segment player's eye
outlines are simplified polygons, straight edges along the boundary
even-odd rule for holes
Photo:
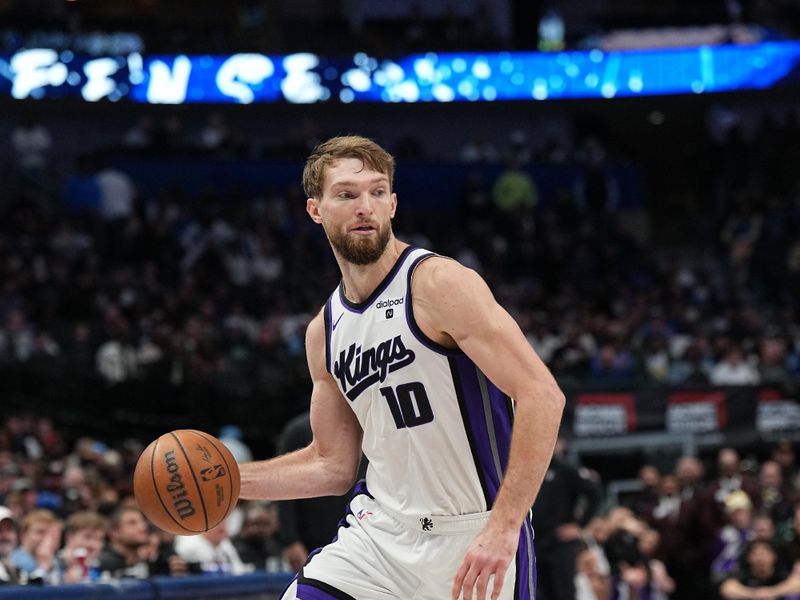
[[[378,189],[374,191],[373,190],[373,195],[376,196],[381,197],[385,195],[385,190],[381,188]]]

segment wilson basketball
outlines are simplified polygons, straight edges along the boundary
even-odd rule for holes
[[[240,490],[240,478],[238,466],[229,450],[217,439],[209,434],[194,430],[177,430],[165,434],[154,441],[144,450],[137,463],[134,475],[134,492],[140,508],[149,520],[161,529],[180,535],[195,535],[211,529],[224,520],[236,505]]]

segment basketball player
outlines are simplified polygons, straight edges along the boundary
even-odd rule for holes
[[[474,272],[451,260],[395,239],[391,225],[398,201],[392,190],[394,159],[373,141],[357,136],[332,138],[318,146],[307,160],[303,176],[309,217],[324,228],[342,273],[342,281],[307,330],[307,358],[312,379],[311,420],[314,438],[308,447],[273,459],[241,465],[241,497],[279,500],[345,493],[354,482],[362,450],[370,462],[365,481],[358,484],[335,540],[311,556],[281,598],[308,600],[331,599],[529,599],[535,595],[535,564],[529,512],[552,455],[565,397],[512,318],[495,301],[484,281]]]

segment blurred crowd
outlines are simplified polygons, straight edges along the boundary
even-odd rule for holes
[[[709,212],[691,222],[691,243],[667,246],[637,234],[620,208],[619,187],[607,167],[610,152],[603,140],[591,135],[577,142],[533,149],[526,135],[515,132],[506,144],[488,153],[486,144],[471,140],[455,153],[468,165],[501,160],[505,168],[491,181],[477,167],[462,184],[456,211],[446,216],[400,212],[393,225],[400,238],[455,258],[482,273],[562,385],[774,385],[793,390],[800,372],[800,184],[791,168],[775,170],[773,162],[761,160],[760,146],[793,156],[786,139],[799,128],[790,118],[785,127],[766,127],[754,142],[744,143],[735,129],[728,130],[715,148]],[[190,196],[182,186],[169,185],[144,198],[130,177],[101,156],[80,159],[56,207],[40,200],[35,184],[47,170],[47,136],[40,124],[23,124],[12,133],[22,185],[0,201],[0,366],[29,366],[61,377],[98,377],[110,385],[145,379],[176,387],[190,381],[217,381],[247,399],[274,389],[304,389],[304,328],[338,282],[338,272],[322,231],[308,219],[300,186],[273,186],[250,198],[235,189]],[[542,203],[530,163],[578,163],[585,174],[548,203]],[[128,147],[163,147],[140,122],[126,137]],[[209,148],[217,148],[227,136],[210,130],[226,127],[213,116],[198,138]],[[285,146],[297,159],[313,145],[313,136]]]
[[[692,456],[681,456],[663,471],[649,463],[640,468],[638,491],[601,502],[602,482],[597,473],[574,467],[559,453],[552,461],[533,511],[541,592],[537,597],[543,600],[605,600],[635,598],[643,600],[778,599],[800,599],[800,483],[794,445],[789,440],[773,444],[761,457],[751,456],[742,461],[734,448],[722,448],[705,463]]]
[[[638,484],[620,497],[606,494],[601,474],[573,465],[566,452],[566,440],[561,440],[533,510],[541,600],[614,600],[622,598],[692,600],[763,598],[800,599],[800,480],[795,445],[788,439],[749,453],[742,460],[736,449],[728,447],[702,457],[681,456],[660,468],[651,463],[640,467]],[[149,525],[132,496],[132,471],[145,443],[133,438],[113,441],[65,435],[49,418],[23,413],[6,418],[0,429],[0,584],[45,585],[194,574],[240,574],[255,571],[290,572],[299,568],[316,545],[331,537],[345,506],[343,498],[314,501],[313,507],[290,503],[240,502],[235,512],[218,527],[195,537],[174,536]],[[286,451],[309,439],[307,413],[285,429],[280,451]],[[253,458],[235,426],[217,432],[239,462]],[[320,526],[305,527],[309,519]]]
[[[130,438],[115,445],[87,437],[65,440],[49,419],[27,413],[7,418],[0,430],[0,584],[49,585],[148,577],[157,575],[218,574],[240,574],[256,570],[287,571],[290,567],[282,557],[282,543],[278,536],[278,513],[274,504],[258,502],[241,502],[235,512],[223,524],[199,536],[178,537],[155,528],[145,519],[132,495],[132,472],[145,444]],[[246,448],[238,438],[236,428],[229,427],[220,432],[223,442],[229,444],[238,461],[249,459]]]

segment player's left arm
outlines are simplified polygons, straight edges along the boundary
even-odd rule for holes
[[[414,275],[412,292],[416,319],[424,331],[431,331],[441,340],[457,344],[492,382],[515,401],[516,409],[509,460],[488,524],[471,545],[457,574],[453,588],[453,600],[463,592],[463,597],[471,599],[474,588],[484,600],[490,576],[494,575],[493,600],[499,596],[504,576],[516,552],[523,520],[533,504],[551,459],[565,402],[564,396],[550,372],[529,344],[514,319],[495,300],[487,285],[478,274],[454,261],[435,257],[422,262]]]

